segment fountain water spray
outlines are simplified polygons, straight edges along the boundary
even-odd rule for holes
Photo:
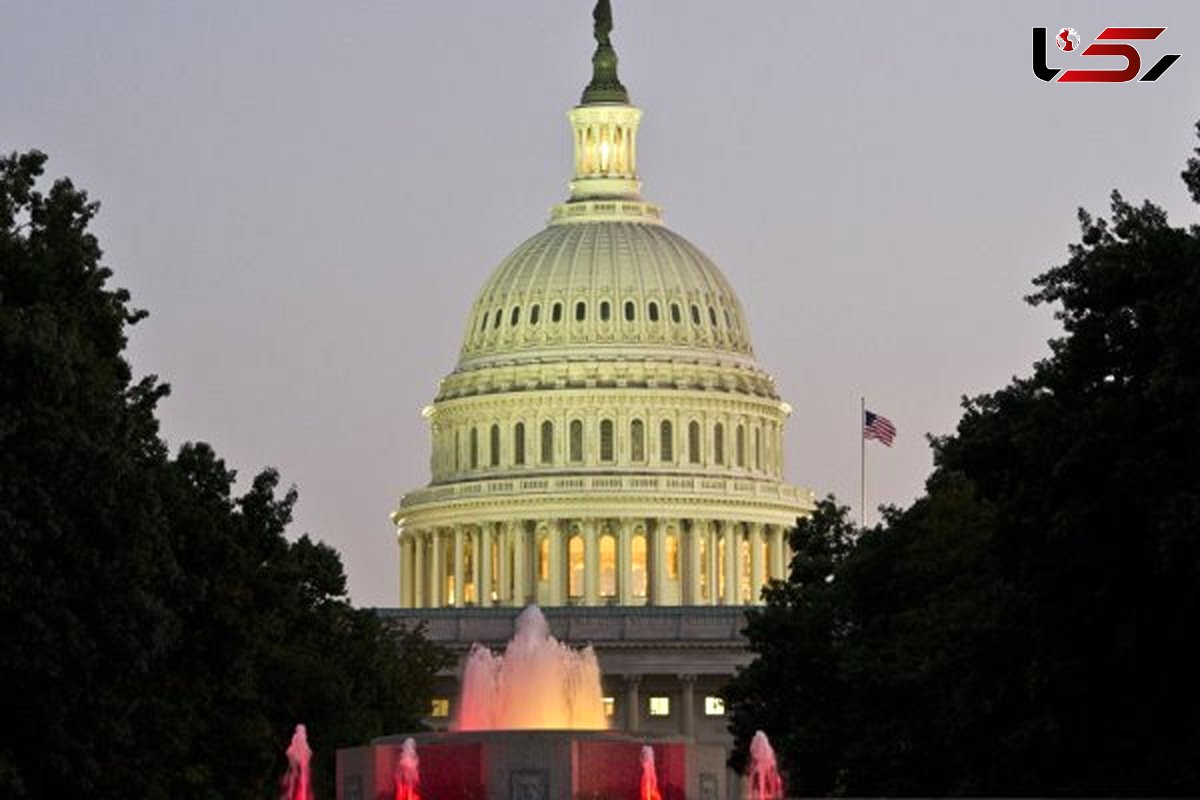
[[[416,750],[416,744],[414,739],[410,737],[403,741],[400,756],[396,765],[394,776],[395,789],[394,800],[421,800],[419,789],[419,761]]]
[[[759,729],[753,737],[750,746],[750,759],[748,773],[750,800],[782,800],[784,793],[783,782],[777,768],[776,756],[765,733]]]
[[[501,657],[480,644],[473,645],[464,665],[457,717],[451,729],[459,731],[537,729],[601,730],[606,728],[598,661],[590,645],[578,651],[560,643],[551,635],[548,623],[539,608],[531,605],[522,611],[515,623],[514,634]]]
[[[662,796],[658,790],[653,747],[644,744],[641,751],[640,759],[642,770],[640,785],[639,800],[662,800]]]
[[[303,724],[298,724],[286,752],[289,767],[282,781],[281,800],[313,800],[310,777],[310,763],[312,752],[307,742],[306,729]]]

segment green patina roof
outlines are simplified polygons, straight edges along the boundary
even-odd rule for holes
[[[581,104],[606,103],[629,104],[629,94],[618,78],[617,71],[618,59],[609,37],[613,26],[611,8],[609,0],[598,0],[593,12],[594,24],[594,36],[597,42],[597,47],[592,59],[593,67],[592,79],[585,89],[581,99]]]

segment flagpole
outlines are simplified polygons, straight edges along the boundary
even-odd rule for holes
[[[860,531],[865,530],[865,426],[865,397],[860,396],[860,412],[858,430],[860,441]]]

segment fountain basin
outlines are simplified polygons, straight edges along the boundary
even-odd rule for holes
[[[679,737],[637,737],[614,731],[548,730],[516,730],[508,731],[438,732],[381,737],[364,746],[337,751],[337,800],[393,800],[394,778],[404,739],[415,738],[420,764],[421,797],[428,799],[497,800],[638,799],[641,776],[641,750],[645,744],[653,748],[659,792],[664,800],[715,800],[726,797],[724,751],[719,745],[704,745]]]

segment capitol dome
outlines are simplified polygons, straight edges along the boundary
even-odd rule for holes
[[[556,222],[518,246],[499,266],[477,296],[461,355],[467,364],[481,356],[527,348],[600,345],[639,348],[669,346],[721,351],[748,357],[752,355],[744,314],[731,286],[713,263],[690,242],[657,222],[588,219]]]
[[[472,306],[457,366],[441,382],[434,403],[425,410],[433,440],[430,484],[403,496],[394,517],[400,547],[401,607],[420,608],[505,605],[742,605],[756,603],[767,580],[784,577],[787,554],[785,531],[813,508],[813,493],[783,483],[783,423],[791,411],[754,357],[746,316],[728,279],[698,248],[663,224],[660,208],[642,200],[637,172],[637,131],[642,117],[616,76],[616,57],[604,32],[593,59],[594,75],[579,104],[568,113],[576,150],[568,200],[552,209],[549,225],[522,243],[494,269]]]

